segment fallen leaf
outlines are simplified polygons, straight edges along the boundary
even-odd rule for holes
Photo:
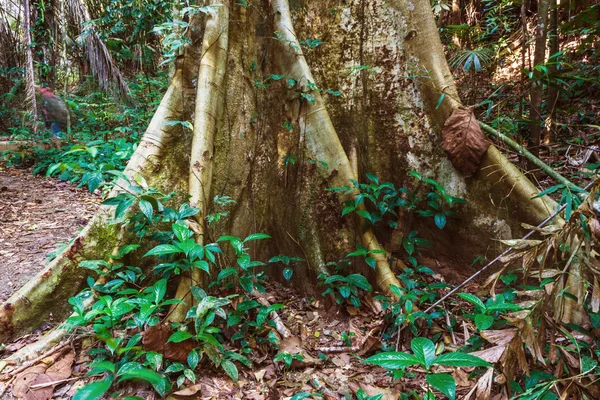
[[[28,368],[23,371],[16,376],[13,387],[13,392],[14,396],[20,399],[35,400],[44,400],[52,398],[53,387],[42,388],[37,390],[32,390],[30,386],[54,381],[52,378],[45,374],[48,365],[43,364],[39,364]]]
[[[197,384],[190,386],[183,389],[175,392],[173,393],[174,395],[183,396],[191,396],[195,395],[202,390],[202,385],[204,384]]]
[[[493,368],[489,368],[485,374],[481,376],[477,384],[477,393],[476,398],[479,400],[489,400],[491,396],[491,392],[493,377],[493,372],[494,372]]]
[[[264,368],[262,369],[254,372],[254,375],[257,382],[262,382],[263,379],[267,370],[268,369]]]
[[[469,374],[463,370],[459,368],[458,368],[454,370],[452,374],[456,382],[457,386],[464,387],[468,387],[472,385],[469,381]]]
[[[442,130],[442,147],[446,152],[453,166],[464,175],[468,177],[472,175],[478,169],[483,155],[491,144],[490,140],[483,134],[475,117],[469,109],[454,109],[452,114],[446,121]]]
[[[517,329],[511,328],[512,329],[496,330],[485,330],[480,333],[483,338],[489,342],[493,344],[500,345],[507,345],[513,338],[517,334]]]
[[[72,366],[74,362],[75,358],[74,352],[69,352],[63,357],[58,360],[53,364],[46,370],[46,374],[53,378],[55,380],[61,380],[66,379],[70,377],[72,373]]]
[[[470,353],[472,355],[479,357],[488,362],[493,364],[499,361],[504,353],[506,349],[506,345],[498,345],[487,349]]]

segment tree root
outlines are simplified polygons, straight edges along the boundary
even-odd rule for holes
[[[306,139],[306,150],[311,158],[327,163],[329,169],[325,171],[321,170],[323,177],[330,180],[333,186],[340,187],[347,185],[352,180],[357,180],[357,176],[334,128],[326,107],[319,92],[311,92],[315,102],[307,103],[305,112],[300,116],[300,123]],[[295,80],[302,89],[310,86],[315,81],[296,37],[287,0],[276,0],[271,2],[275,20],[275,28],[281,35],[279,42],[282,47],[281,56],[276,59],[279,64],[280,73]],[[373,255],[377,262],[376,275],[376,281],[380,289],[389,295],[393,295],[389,290],[391,285],[402,286],[392,271],[384,254],[379,254],[382,248],[370,227],[361,236],[362,243],[370,251],[376,251]],[[352,193],[351,198],[355,197],[359,193]],[[342,197],[342,201],[348,198]]]
[[[198,223],[196,235],[196,241],[200,244],[204,244],[205,219],[209,205],[208,201],[211,187],[214,153],[214,143],[219,115],[224,103],[223,94],[223,84],[227,65],[228,45],[229,3],[222,1],[218,1],[219,7],[216,13],[207,15],[202,47],[203,53],[198,74],[198,85],[195,106],[195,117],[190,158],[189,186],[190,202],[192,206],[200,208],[200,212],[195,217]],[[173,305],[168,318],[168,322],[180,322],[184,320],[188,309],[192,306],[194,300],[190,292],[192,284],[201,286],[203,278],[201,269],[193,268],[189,274],[182,276],[176,292],[176,298],[184,302]]]

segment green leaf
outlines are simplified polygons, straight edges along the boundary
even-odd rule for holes
[[[427,382],[433,387],[438,390],[452,400],[454,400],[456,396],[456,383],[454,379],[451,375],[447,374],[427,374],[426,377]]]
[[[430,368],[435,358],[435,347],[434,343],[430,340],[426,338],[422,337],[418,337],[411,341],[411,347],[415,356],[420,360],[421,364],[425,366],[426,370]]]
[[[366,259],[365,257],[365,261],[372,269],[376,269],[376,260],[372,257],[367,257]]]
[[[94,400],[102,397],[108,390],[112,384],[113,379],[111,375],[106,379],[101,381],[97,381],[87,384],[77,391],[73,397],[73,400]]]
[[[458,293],[457,295],[467,301],[481,308],[481,310],[485,311],[487,309],[483,302],[476,296],[472,294],[468,293]]]
[[[446,215],[443,213],[436,213],[434,216],[434,220],[435,224],[439,229],[443,229],[445,227],[446,223]]]
[[[290,267],[285,267],[283,271],[283,275],[286,280],[290,280],[293,274],[293,269]]]
[[[393,370],[403,368],[414,365],[420,364],[420,360],[416,357],[410,354],[399,352],[385,352],[369,357],[362,362],[366,363],[380,366],[387,369]]]
[[[434,364],[447,366],[464,367],[493,367],[490,363],[476,356],[470,354],[458,352],[448,353],[442,354],[435,359]]]
[[[153,212],[154,211],[153,207],[149,201],[145,200],[141,200],[140,199],[139,204],[140,209],[149,222],[152,222]]]
[[[489,315],[481,314],[477,314],[474,319],[476,325],[479,331],[481,331],[485,330],[489,328],[493,325],[494,321],[494,317]]]
[[[350,296],[351,292],[351,290],[349,286],[344,285],[339,288],[340,295],[344,298],[348,298]]]
[[[186,226],[176,223],[172,225],[172,230],[175,235],[175,236],[180,242],[184,242],[185,241],[193,235],[193,232]]]
[[[442,93],[438,100],[438,101],[435,108],[438,109],[441,105],[446,95],[446,93]]]
[[[222,360],[221,366],[226,373],[236,382],[238,381],[238,370],[234,363],[232,361],[228,360],[224,360],[223,362]]]
[[[272,236],[262,233],[255,233],[250,235],[244,239],[244,243],[250,241],[264,239],[270,239],[271,237]]]
[[[162,244],[155,247],[149,251],[144,255],[144,257],[154,255],[165,255],[179,253],[183,253],[183,251],[177,247],[169,244]]]
[[[200,360],[199,354],[198,353],[196,349],[193,349],[189,354],[187,359],[188,363],[189,366],[192,370],[196,368]]]
[[[167,343],[171,342],[178,343],[191,338],[193,337],[193,335],[186,331],[177,331],[170,336],[167,342]]]

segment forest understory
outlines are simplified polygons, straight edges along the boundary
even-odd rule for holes
[[[600,5],[596,2],[485,0],[253,0],[182,1],[178,0],[8,0],[0,5],[0,399],[304,399],[411,400],[600,399],[600,52]]]

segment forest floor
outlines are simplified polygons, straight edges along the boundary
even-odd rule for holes
[[[66,182],[61,182],[55,179],[46,178],[42,175],[32,175],[31,169],[19,169],[0,165],[0,259],[2,263],[0,270],[0,302],[5,300],[45,266],[52,253],[75,237],[78,231],[84,227],[99,207],[100,197]]]
[[[320,296],[308,298],[287,287],[275,283],[269,286],[266,298],[271,304],[280,303],[286,306],[280,313],[284,325],[292,332],[291,338],[282,340],[279,352],[302,353],[305,361],[295,361],[289,368],[273,360],[273,350],[268,343],[251,343],[253,368],[241,368],[239,382],[234,382],[222,371],[217,372],[206,364],[195,383],[188,381],[181,387],[172,391],[168,399],[193,398],[236,399],[282,399],[315,392],[328,399],[341,399],[360,390],[367,395],[383,394],[382,399],[398,399],[400,393],[421,392],[426,385],[422,369],[413,370],[411,378],[393,381],[387,370],[360,362],[386,344],[381,341],[389,327],[379,302],[369,295],[363,298],[363,307],[338,306]],[[60,243],[68,243],[89,220],[99,206],[100,198],[71,184],[31,174],[31,170],[0,166],[0,301],[5,299],[45,266],[52,251],[60,250]],[[11,372],[10,364],[0,365],[0,399],[70,399],[79,388],[95,378],[88,376],[90,343],[74,335],[56,347],[41,361]],[[12,343],[0,344],[0,359],[5,357],[40,338],[53,325],[50,321],[42,330],[24,336]],[[469,377],[470,369],[446,368],[456,378],[458,395],[464,395],[475,390],[480,376]],[[153,398],[152,390],[142,383],[128,383],[115,386],[114,391],[121,396],[138,396],[142,398]],[[448,348],[457,348],[466,343],[470,330],[464,325],[462,334],[450,335],[442,333]],[[409,346],[407,334],[399,343],[402,351]],[[387,345],[396,345],[396,338],[388,337]],[[223,332],[229,336],[235,332]]]

